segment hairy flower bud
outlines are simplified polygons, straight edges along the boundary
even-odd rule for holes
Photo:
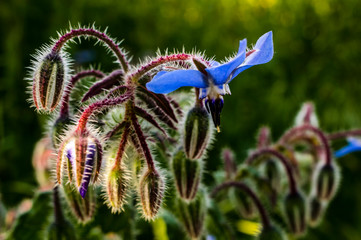
[[[205,219],[206,213],[206,206],[205,195],[204,191],[199,191],[195,199],[189,202],[178,199],[178,210],[181,222],[182,222],[184,227],[186,231],[192,239],[197,239],[201,236]]]
[[[322,220],[326,207],[327,204],[318,199],[316,196],[312,196],[309,200],[309,219],[308,221],[310,226],[315,227],[319,225],[319,224]]]
[[[329,164],[325,164],[321,162],[320,162],[316,168],[314,173],[313,182],[315,190],[317,197],[321,200],[331,200],[334,196],[336,192],[339,185],[340,179],[339,171],[338,167],[335,163]]]
[[[263,228],[261,233],[258,237],[259,240],[287,240],[287,238],[284,232],[278,228],[274,226],[271,225],[271,226]]]
[[[195,106],[189,111],[185,121],[184,144],[184,150],[188,159],[198,159],[203,156],[204,151],[208,145],[210,134],[209,117],[207,112],[204,108],[199,106]]]
[[[75,240],[76,238],[76,233],[74,228],[70,222],[66,220],[64,220],[56,224],[55,222],[51,224],[48,230],[48,240]]]
[[[265,174],[267,179],[271,186],[273,190],[278,191],[281,187],[281,176],[280,171],[278,165],[278,161],[277,163],[274,159],[270,159],[265,162]]]
[[[121,166],[116,165],[110,168],[107,173],[106,176],[107,181],[106,184],[106,195],[107,203],[113,213],[122,211],[123,209],[123,205],[125,202],[127,188],[129,177],[129,173],[127,169],[121,164]]]
[[[100,142],[88,132],[79,132],[75,131],[73,135],[63,142],[58,153],[57,166],[57,180],[59,184],[66,178],[70,183],[74,184],[83,198],[85,197],[90,182],[95,183],[98,177],[100,169],[102,157],[102,148]]]
[[[95,212],[96,204],[96,193],[94,187],[92,186],[89,187],[86,195],[84,198],[80,196],[74,188],[74,187],[67,183],[63,183],[65,184],[62,184],[65,197],[70,208],[72,214],[79,222],[84,223],[88,222],[92,219]]]
[[[306,207],[306,203],[305,199],[302,194],[296,191],[297,192],[291,193],[290,193],[286,196],[284,204],[284,208],[286,220],[292,233],[296,235],[301,235],[305,233],[306,229],[306,214],[307,212]]]
[[[229,194],[230,194],[230,198],[233,203],[235,207],[244,218],[248,218],[249,219],[253,218],[258,215],[257,214],[257,209],[251,197],[243,191],[235,188],[231,188]]]
[[[180,197],[186,200],[191,200],[195,197],[198,190],[202,172],[202,162],[198,160],[191,160],[187,158],[182,150],[179,150],[174,156],[172,162],[172,169],[175,183],[177,191]]]
[[[165,187],[164,181],[160,175],[156,170],[148,169],[142,176],[140,179],[139,188],[140,203],[142,207],[143,213],[144,218],[148,220],[154,219],[159,209],[163,199]]]
[[[49,112],[53,111],[57,106],[61,99],[64,90],[65,80],[65,65],[62,58],[58,52],[53,51],[48,54],[42,59],[34,73],[33,80],[33,98],[34,104],[38,110]]]

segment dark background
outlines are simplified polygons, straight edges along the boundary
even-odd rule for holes
[[[219,167],[219,150],[227,145],[236,151],[240,163],[249,149],[254,146],[257,129],[264,124],[270,126],[275,140],[293,124],[294,117],[304,101],[310,100],[315,103],[321,127],[328,132],[361,127],[360,97],[361,53],[361,0],[296,0],[292,1],[280,0],[243,1],[225,0],[178,1],[172,0],[141,0],[137,1],[95,0],[52,0],[2,0],[0,4],[0,189],[3,201],[8,207],[15,206],[22,199],[32,196],[37,186],[31,163],[32,150],[36,141],[42,136],[44,117],[37,114],[26,100],[29,96],[26,92],[27,83],[24,79],[32,54],[52,37],[57,37],[56,32],[68,28],[69,23],[86,25],[94,23],[102,29],[108,28],[108,33],[119,40],[124,39],[122,46],[133,56],[133,63],[148,55],[153,55],[157,49],[167,49],[205,50],[207,56],[215,56],[217,60],[222,60],[237,50],[239,39],[247,38],[249,46],[267,31],[273,30],[275,55],[270,63],[252,68],[239,75],[231,84],[232,96],[225,96],[225,105],[222,115],[222,132],[218,135],[207,164],[210,170]],[[361,193],[361,180],[358,176],[361,170],[361,155],[353,154],[339,160],[343,176],[341,188],[335,200],[331,204],[325,220],[319,228],[310,231],[306,239],[361,239]],[[100,66],[108,72],[114,67],[113,60],[99,47],[92,48],[94,41],[82,41],[81,45],[72,44],[71,54],[77,66]],[[90,57],[84,57],[83,52],[92,49]],[[339,148],[344,144],[341,140],[335,147]]]

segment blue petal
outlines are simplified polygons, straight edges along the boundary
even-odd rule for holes
[[[338,158],[353,152],[357,151],[361,151],[361,147],[359,146],[352,145],[348,145],[344,147],[334,153],[334,157]]]
[[[207,82],[207,77],[199,71],[195,70],[176,70],[171,72],[161,71],[153,77],[151,81],[146,84],[147,89],[155,93],[166,94],[176,90],[177,89],[184,86],[190,86],[200,88],[204,88],[208,87]]]
[[[255,65],[263,64],[269,62],[273,57],[274,52],[272,31],[270,31],[260,37],[257,42],[254,48],[255,52],[251,53],[239,67],[235,70],[233,74],[232,79],[238,75],[238,74],[247,69]]]
[[[246,39],[240,41],[238,54],[235,58],[228,62],[214,67],[206,68],[207,73],[210,75],[213,80],[214,85],[221,85],[225,83],[226,83],[234,69],[237,67],[244,61],[247,43]]]

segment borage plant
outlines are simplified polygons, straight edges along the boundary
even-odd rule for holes
[[[261,128],[256,149],[252,151],[244,162],[238,165],[233,152],[228,149],[223,150],[224,170],[215,173],[215,186],[202,181],[207,150],[215,134],[210,123],[211,118],[215,128],[220,132],[220,119],[224,101],[223,96],[230,93],[229,83],[241,72],[255,65],[267,63],[274,57],[272,31],[260,36],[253,48],[248,49],[246,39],[240,41],[237,54],[221,63],[197,53],[179,53],[159,55],[134,66],[130,64],[126,54],[119,44],[105,33],[93,28],[72,29],[59,34],[59,38],[42,48],[35,57],[29,78],[32,103],[39,113],[52,114],[47,133],[37,145],[33,159],[34,167],[42,191],[34,201],[32,209],[16,222],[8,233],[9,239],[20,239],[18,233],[26,230],[42,238],[46,234],[51,239],[99,239],[120,237],[126,239],[182,239],[186,236],[193,239],[237,239],[241,237],[265,239],[286,239],[290,236],[303,236],[309,226],[313,227],[319,224],[331,199],[335,196],[340,179],[339,169],[333,158],[329,140],[357,134],[357,131],[327,136],[318,126],[313,105],[307,102],[300,111],[297,124],[289,130],[276,142],[271,141],[269,127]],[[93,38],[102,43],[116,60],[118,68],[108,74],[96,69],[73,71],[69,54],[65,51],[76,38]],[[49,185],[52,189],[54,218],[49,217],[49,203]],[[351,141],[352,146],[335,155],[339,156],[359,148],[361,144]],[[165,95],[185,86],[194,87],[191,91]],[[39,227],[29,228],[35,218]],[[49,177],[49,172],[54,172],[55,177]]]

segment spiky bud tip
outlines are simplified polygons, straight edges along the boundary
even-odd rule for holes
[[[142,207],[143,212],[143,216],[147,221],[153,220],[156,216],[161,205],[163,199],[165,188],[165,184],[163,179],[161,175],[154,169],[147,169],[140,179],[139,188],[140,203]]]
[[[307,219],[307,210],[306,201],[304,197],[300,192],[296,191],[297,192],[292,192],[287,195],[284,201],[284,208],[286,220],[292,233],[295,235],[300,236],[306,233],[307,227],[306,223]]]
[[[110,210],[114,213],[123,211],[123,206],[125,202],[128,183],[130,173],[129,172],[124,166],[120,166],[116,165],[116,166],[111,167],[108,171],[106,175],[106,199],[108,207],[112,209]]]
[[[330,164],[326,164],[322,162],[319,162],[318,166],[316,167],[313,179],[313,183],[315,190],[318,199],[323,200],[330,201],[335,195],[337,191],[340,181],[340,172],[338,166],[334,162]]]

